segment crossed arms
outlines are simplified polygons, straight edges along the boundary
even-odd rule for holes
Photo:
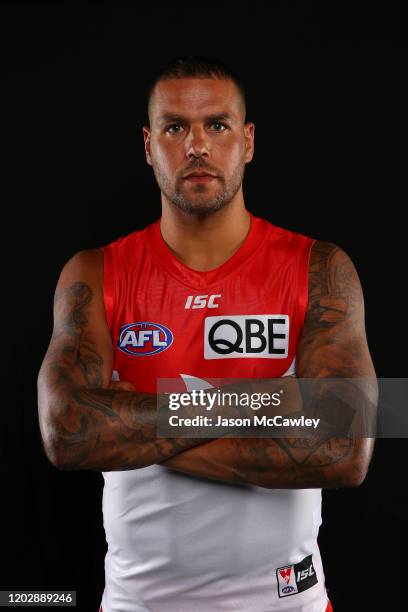
[[[198,477],[253,484],[269,488],[300,488],[357,486],[365,479],[375,443],[372,438],[291,439],[281,438],[220,438],[216,439],[160,438],[156,436],[157,395],[137,392],[127,381],[112,384],[113,348],[105,317],[103,298],[103,254],[100,249],[78,252],[63,268],[55,291],[53,335],[38,376],[39,422],[45,451],[52,465],[67,470],[90,469],[100,471],[136,469],[153,464],[157,464]],[[346,253],[331,243],[317,242],[312,249],[309,266],[309,302],[296,358],[298,378],[344,377],[366,379],[362,401],[377,403],[377,382],[365,335],[363,295],[356,270]]]

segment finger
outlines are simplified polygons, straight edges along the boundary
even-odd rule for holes
[[[109,387],[110,388],[119,390],[136,391],[136,387],[130,382],[128,381],[111,381]]]

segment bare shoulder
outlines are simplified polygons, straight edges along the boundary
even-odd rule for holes
[[[65,331],[72,328],[77,333],[83,324],[106,326],[103,296],[103,251],[97,248],[78,251],[66,262],[61,271],[54,294],[54,324],[57,328],[61,323]]]
[[[94,249],[86,249],[76,252],[65,264],[61,272],[59,283],[68,283],[71,281],[78,281],[87,279],[97,286],[102,286],[103,282],[103,264],[104,260],[102,248],[96,248]]]

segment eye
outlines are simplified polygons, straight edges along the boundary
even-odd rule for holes
[[[170,132],[171,134],[175,134],[180,133],[177,131],[173,132],[172,133],[171,128],[177,127],[181,127],[181,125],[175,123],[170,125],[166,128],[166,132]]]
[[[214,122],[210,125],[214,126],[216,125],[219,126],[220,126],[225,129],[219,130],[221,129],[218,129],[214,130],[218,132],[225,131],[227,128],[228,127],[224,124],[220,122]]]

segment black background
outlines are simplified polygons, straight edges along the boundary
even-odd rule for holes
[[[175,55],[203,54],[221,58],[241,75],[248,89],[248,120],[255,121],[255,158],[246,168],[244,194],[248,209],[278,225],[338,244],[347,251],[356,265],[364,289],[368,340],[378,377],[406,377],[406,236],[404,215],[406,203],[407,69],[407,18],[401,2],[252,2],[114,2],[0,3],[0,26],[3,73],[1,84],[3,149],[7,156],[3,183],[10,189],[3,199],[2,234],[8,283],[4,293],[3,342],[4,371],[8,374],[0,431],[2,539],[0,550],[0,589],[76,589],[79,611],[97,611],[103,588],[105,543],[101,510],[102,474],[94,472],[64,472],[51,467],[42,451],[37,418],[36,377],[51,335],[53,291],[63,264],[78,250],[100,246],[156,220],[160,213],[160,195],[150,167],[145,161],[141,128],[146,119],[145,88],[154,71]],[[335,611],[402,609],[406,595],[406,439],[378,440],[368,476],[359,488],[323,491],[323,523],[319,537],[328,591]]]

